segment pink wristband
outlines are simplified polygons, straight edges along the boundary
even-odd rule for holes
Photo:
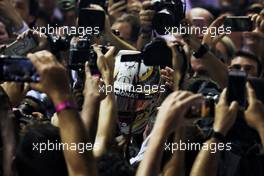
[[[63,102],[58,104],[55,108],[55,109],[57,113],[63,110],[68,109],[77,109],[77,107],[76,103],[72,101],[67,100]]]

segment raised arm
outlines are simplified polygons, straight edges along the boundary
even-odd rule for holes
[[[84,96],[84,101],[82,109],[81,116],[83,122],[86,130],[89,135],[90,133],[91,141],[95,142],[95,137],[96,135],[98,118],[99,114],[100,102],[106,96],[103,96],[103,92],[100,92],[100,87],[104,86],[100,83],[100,78],[91,75],[91,72],[89,67],[89,63],[87,62],[85,66],[85,87],[83,92]]]
[[[36,68],[36,69],[40,76],[40,83],[31,84],[31,87],[42,92],[46,93],[51,99],[56,108],[58,117],[61,140],[63,144],[67,144],[69,145],[73,143],[77,145],[80,143],[84,143],[85,145],[90,142],[89,135],[86,135],[84,126],[78,112],[74,106],[74,102],[72,94],[69,85],[69,81],[66,70],[56,59],[52,54],[46,51],[42,51],[32,54],[28,54],[28,56]],[[92,176],[97,175],[94,158],[91,150],[82,150],[78,148],[75,150],[71,150],[71,147],[63,150],[69,174],[75,176],[81,175],[85,176],[92,175]]]
[[[14,114],[13,113],[11,109],[11,107],[8,96],[2,88],[0,85],[0,99],[1,103],[0,108],[0,117],[1,131],[1,135],[3,147],[3,154],[2,163],[4,163],[3,168],[3,176],[15,176],[16,174],[16,170],[14,161],[15,161],[16,150],[17,140],[18,139]]]
[[[165,166],[163,170],[163,175],[166,176],[184,176],[185,174],[185,151],[181,150],[178,150],[174,151],[172,156],[171,158]],[[181,142],[185,141],[185,127],[180,127],[182,128],[178,128],[175,132],[174,139],[173,143],[177,143],[178,144]]]
[[[215,114],[216,114],[214,123],[213,128],[213,132],[210,138],[203,144],[208,146],[215,145],[217,146],[216,149],[212,149],[212,150],[209,148],[201,149],[197,157],[196,158],[191,171],[190,176],[215,176],[217,173],[217,169],[218,155],[220,147],[219,146],[219,150],[217,145],[222,146],[225,144],[220,140],[223,140],[219,138],[223,138],[228,132],[231,128],[235,122],[237,115],[238,107],[238,103],[236,102],[232,102],[230,106],[227,105],[227,97],[226,90],[225,88],[221,95],[219,102],[216,107],[216,110]]]
[[[98,66],[103,78],[105,85],[105,90],[106,98],[102,101],[101,101],[99,117],[97,133],[96,134],[96,138],[95,142],[97,146],[96,150],[94,150],[94,153],[95,157],[99,157],[103,155],[106,150],[110,147],[112,141],[114,141],[114,134],[116,125],[117,115],[117,111],[116,102],[114,94],[114,84],[113,86],[114,80],[113,76],[114,68],[114,62],[115,64],[114,55],[115,49],[114,47],[110,47],[109,51],[104,55],[102,53],[98,48],[94,48],[98,56]]]
[[[157,116],[157,119],[154,126],[148,146],[145,154],[143,160],[140,164],[136,175],[139,176],[143,175],[148,176],[158,175],[160,172],[161,157],[162,159],[165,143],[169,135],[177,129],[180,128],[183,123],[183,118],[185,115],[187,110],[190,108],[194,101],[201,99],[201,95],[198,94],[194,95],[192,93],[188,92],[181,91],[177,91],[169,95],[162,104]],[[182,171],[177,171],[180,172]]]
[[[209,76],[221,86],[221,88],[223,88],[227,86],[228,70],[228,69],[225,64],[220,61],[209,49],[201,58],[196,58],[199,59],[200,59],[201,63],[206,69],[209,74]],[[202,45],[201,44],[201,43],[195,35],[184,35],[183,37],[186,42],[188,44],[192,51],[197,53],[200,49]]]

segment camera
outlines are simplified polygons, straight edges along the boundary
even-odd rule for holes
[[[122,55],[121,62],[139,62],[143,61],[146,66],[159,66],[163,67],[167,66],[172,67],[172,53],[171,49],[167,46],[167,44],[165,40],[161,38],[155,38],[155,39],[146,45],[145,46],[142,50],[140,54],[126,55]]]
[[[99,74],[99,71],[97,65],[97,55],[93,48],[92,44],[91,43],[91,39],[88,37],[84,38],[78,38],[80,39],[75,38],[71,44],[70,49],[69,63],[69,67],[74,70],[81,71],[84,69],[85,62],[89,61],[89,64],[92,74]],[[103,54],[105,54],[108,50],[106,46],[100,46],[100,48]]]
[[[71,36],[63,36],[49,35],[48,33],[47,38],[47,39],[49,43],[51,50],[52,53],[56,55],[58,52],[59,51],[67,51],[69,49],[70,45]]]
[[[180,0],[152,0],[152,9],[156,11],[156,13],[154,16],[152,26],[153,24],[153,29],[156,30],[157,33],[161,35],[164,35],[166,30],[164,29],[167,27],[175,27],[179,26],[181,21],[185,16],[185,10],[184,3]]]
[[[54,112],[52,106],[52,104],[46,95],[44,97],[43,95],[40,97],[34,97],[34,95],[27,95],[23,100],[20,105],[16,108],[14,108],[14,113],[19,123],[26,124],[30,124],[35,122],[39,120],[35,117],[33,115],[34,112],[38,112],[42,114],[44,118],[42,120],[48,119]]]
[[[203,101],[197,102],[188,110],[187,114],[187,118],[197,118],[214,117],[215,113],[215,99],[209,95],[210,96],[205,96]]]
[[[215,104],[217,104],[222,90],[221,89],[214,81],[209,78],[205,76],[194,76],[196,77],[191,77],[185,81],[185,82],[182,88],[184,90],[203,95],[204,99],[202,102],[196,102],[191,108],[188,113],[188,117],[194,118],[207,117],[214,117],[215,113]]]
[[[91,40],[90,42],[89,38],[80,38],[73,41],[70,46],[69,66],[69,67],[74,70],[84,69],[84,65],[87,60],[94,71],[95,68],[96,70],[96,54],[93,50],[91,44]]]
[[[33,35],[33,34],[30,33],[29,35],[24,38],[20,40],[17,40],[10,44],[5,48],[4,47],[3,53],[4,55],[13,56],[24,56],[30,51],[36,47],[37,47],[37,43],[38,44]]]

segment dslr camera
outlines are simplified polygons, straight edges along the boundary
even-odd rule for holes
[[[185,6],[182,0],[152,0],[152,9],[156,11],[156,13],[154,16],[152,26],[153,24],[153,29],[160,35],[164,35],[166,30],[165,31],[165,27],[175,27],[179,26],[182,19],[184,19],[185,15]]]
[[[168,66],[172,66],[172,53],[171,49],[167,46],[167,44],[165,40],[161,38],[155,38],[155,39],[146,45],[145,46],[142,50],[140,54],[136,54],[130,55],[132,54],[126,55],[122,55],[121,62],[137,62],[141,63],[143,60],[143,63],[147,66],[159,66],[163,67]]]
[[[84,37],[86,38],[73,39],[73,42],[71,43],[70,50],[69,63],[69,67],[74,70],[81,71],[84,69],[85,62],[89,61],[89,64],[92,74],[99,74],[99,71],[97,65],[97,55],[93,48],[91,41],[92,40],[88,37]],[[106,46],[100,46],[100,48],[103,54],[105,54],[108,50]]]

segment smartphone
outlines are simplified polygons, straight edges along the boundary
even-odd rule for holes
[[[34,35],[30,34],[29,35],[25,37],[25,38],[21,40],[17,40],[10,44],[4,49],[3,53],[4,55],[13,56],[24,56],[30,51],[36,47],[37,47],[37,42],[33,36]]]
[[[248,16],[227,16],[224,21],[224,27],[227,28],[227,27],[231,27],[231,31],[234,32],[235,32],[252,31],[253,29],[253,22],[252,22],[250,17]]]
[[[28,58],[16,56],[6,56],[2,55],[1,57],[0,55],[0,81],[7,82],[39,82],[40,78],[36,71],[35,67],[34,66]]]
[[[241,107],[245,107],[246,103],[246,80],[247,82],[246,74],[244,71],[236,70],[232,70],[229,72],[228,81],[227,96],[227,100],[228,104],[230,104],[234,101],[237,101],[238,103]]]
[[[105,15],[104,11],[93,9],[81,9],[79,13],[78,24],[79,27],[86,27],[84,28],[91,27],[94,31],[97,28],[100,32],[104,31],[105,21]]]

